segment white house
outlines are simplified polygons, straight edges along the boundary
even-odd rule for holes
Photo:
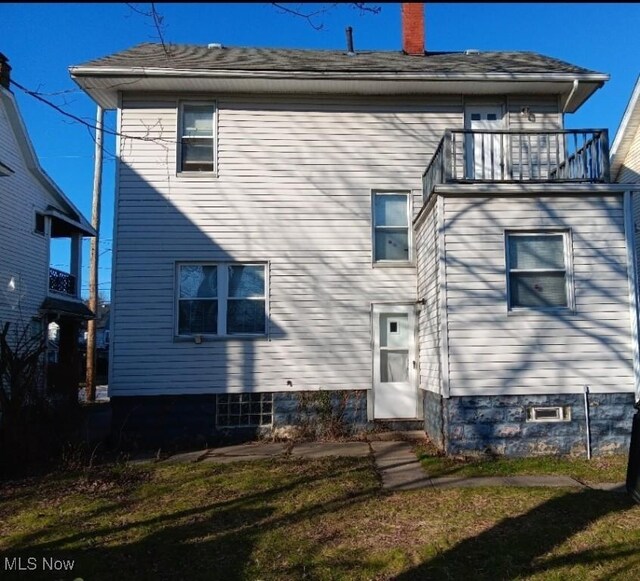
[[[28,329],[44,334],[50,322],[56,322],[60,327],[59,370],[50,370],[48,379],[50,389],[78,383],[76,339],[80,321],[93,316],[81,301],[81,247],[83,237],[95,236],[95,231],[65,194],[59,188],[40,166],[13,94],[10,89],[10,67],[5,56],[0,54],[0,325],[9,324],[9,338]],[[70,272],[64,272],[50,267],[50,246],[52,238],[62,238],[69,240],[71,260]]]
[[[629,188],[610,182],[606,129],[564,130],[564,115],[574,113],[609,77],[532,52],[425,52],[422,4],[404,4],[403,51],[325,51],[207,46],[145,44],[71,68],[72,77],[101,107],[117,110],[119,132],[114,245],[110,390],[115,423],[139,439],[212,438],[224,428],[287,424],[301,420],[300,394],[325,390],[350,395],[348,409],[353,422],[417,422],[448,452],[490,450],[509,454],[584,453],[588,444],[598,454],[627,445],[636,379],[635,294],[630,292]],[[591,443],[587,444],[587,408],[589,412]]]

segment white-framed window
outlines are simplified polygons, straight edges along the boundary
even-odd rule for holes
[[[385,191],[373,191],[372,196],[372,225],[373,263],[380,264],[409,263],[412,259],[411,212],[411,197],[409,192]]]
[[[179,263],[177,267],[177,312],[176,335],[183,336],[256,336],[266,335],[267,314],[266,264],[224,263]]]
[[[180,104],[178,130],[179,134],[178,161],[178,173],[196,173],[200,172],[213,173],[216,167],[216,102],[184,102]]]
[[[546,310],[573,309],[573,299],[569,249],[569,231],[543,231],[507,231],[505,237],[506,246],[507,290],[508,309],[512,310],[525,309]]]
[[[530,406],[527,410],[527,422],[566,422],[571,421],[571,408],[568,406]]]

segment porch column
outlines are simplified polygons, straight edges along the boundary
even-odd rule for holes
[[[71,237],[71,248],[70,269],[71,273],[75,278],[76,287],[75,290],[75,298],[81,298],[81,282],[82,260],[82,244],[83,238],[81,234],[73,234]]]

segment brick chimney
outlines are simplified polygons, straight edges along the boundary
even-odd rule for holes
[[[0,53],[0,86],[10,90],[10,75],[11,67],[8,63],[8,58],[4,54]]]
[[[425,52],[425,36],[424,13],[424,3],[402,3],[402,30],[403,50],[405,54],[416,56],[424,56]]]

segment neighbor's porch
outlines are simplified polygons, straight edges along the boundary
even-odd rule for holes
[[[83,238],[95,235],[80,223],[53,209],[49,208],[42,216],[39,226],[49,243],[49,254],[47,295],[40,309],[43,316],[48,338],[47,371],[47,385],[50,393],[62,399],[69,398],[70,402],[77,400],[77,387],[82,376],[83,359],[78,345],[81,326],[84,321],[94,318],[94,313],[83,303],[81,294],[82,250]]]
[[[425,201],[439,184],[509,183],[610,183],[608,130],[603,129],[557,130],[499,130],[451,129],[446,131],[423,175],[423,194]]]

